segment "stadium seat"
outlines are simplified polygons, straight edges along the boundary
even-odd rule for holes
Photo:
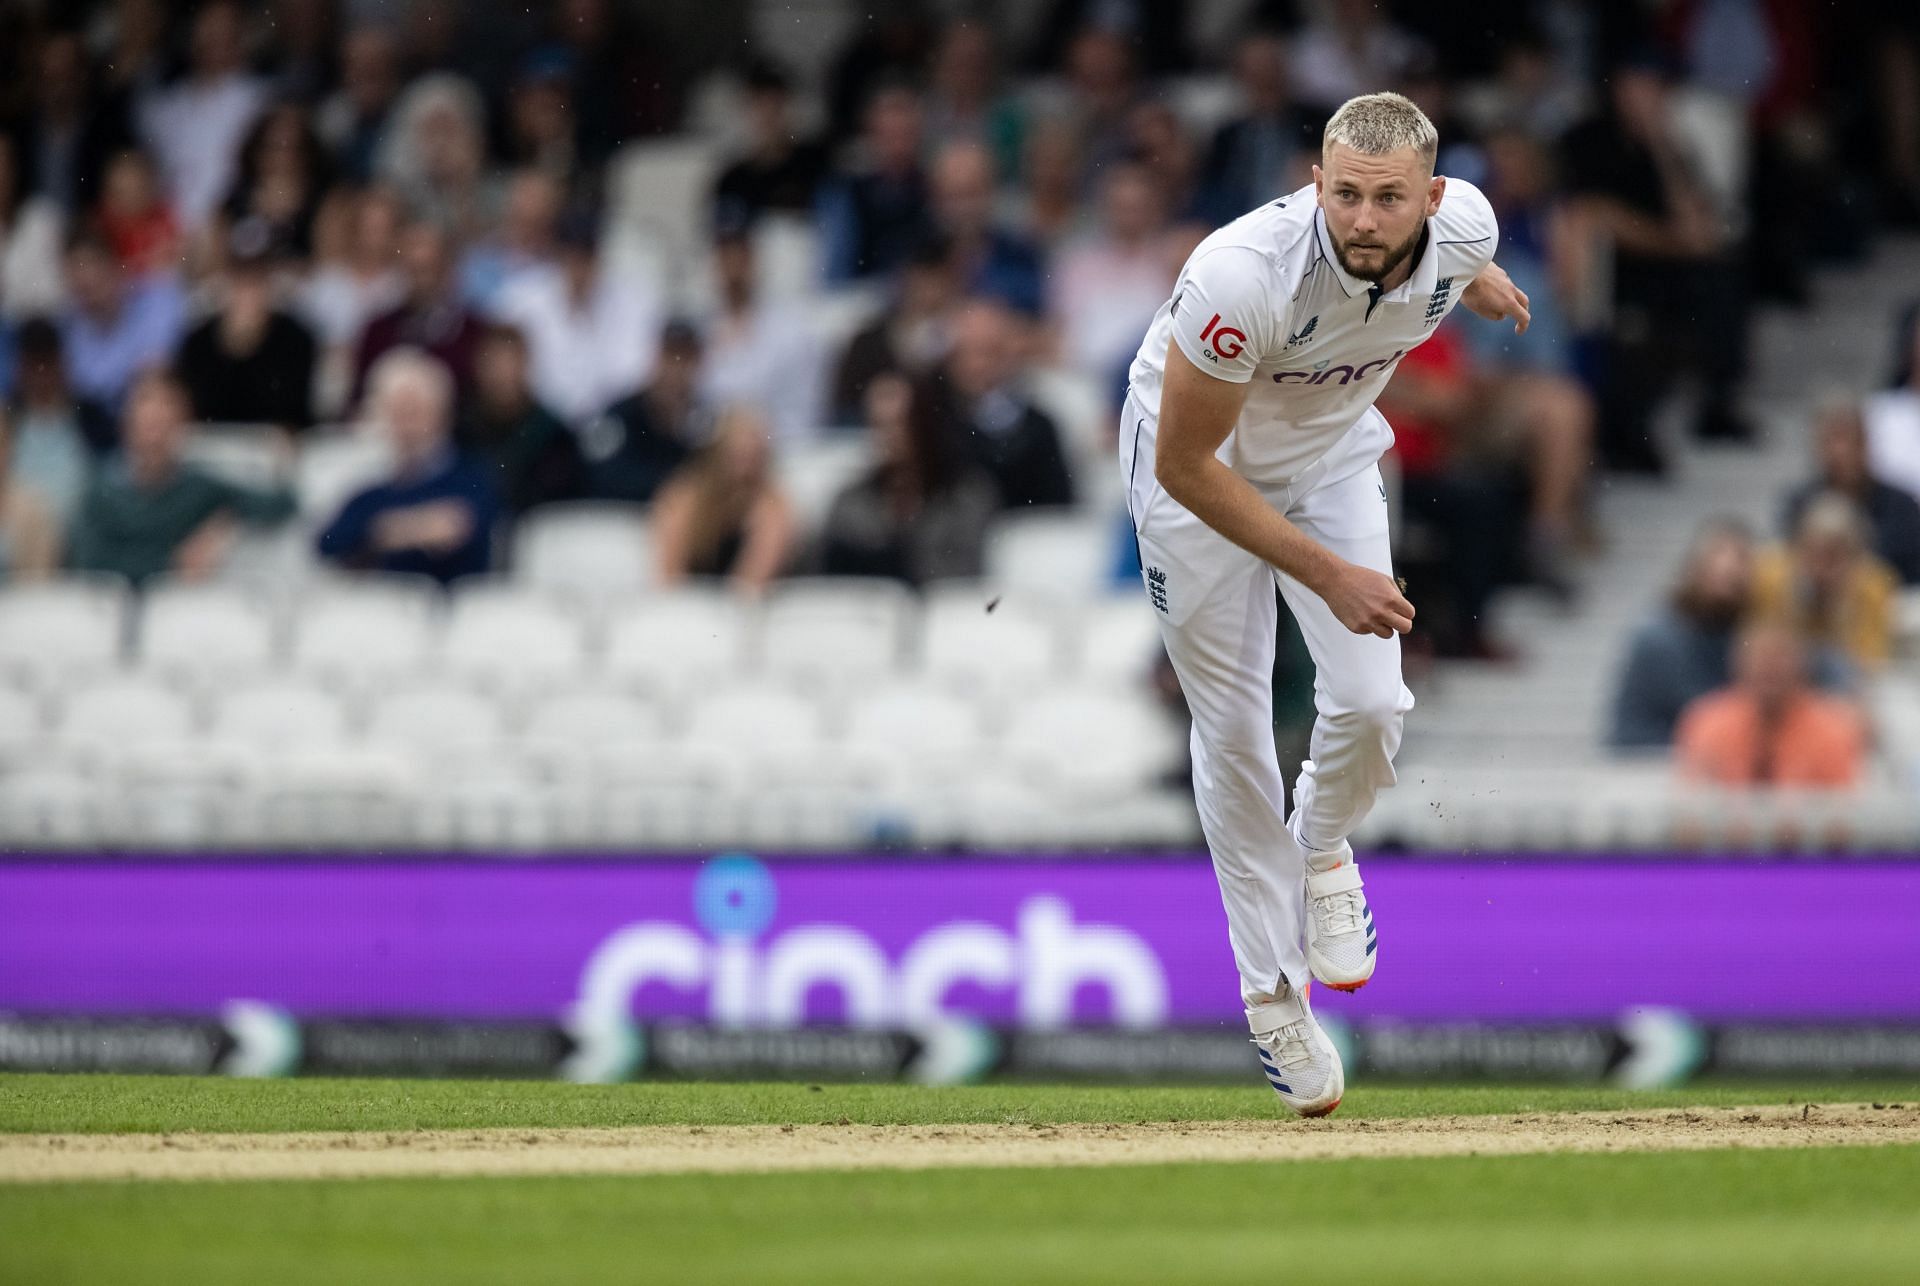
[[[985,554],[986,578],[1009,591],[1066,600],[1086,599],[1108,592],[1115,554],[1113,525],[1103,516],[1089,516],[1067,513],[1003,514],[989,530]]]
[[[525,752],[558,779],[575,778],[590,768],[591,761],[608,747],[623,743],[652,743],[663,739],[663,722],[658,708],[623,691],[598,688],[574,688],[546,696],[533,704],[519,737]]]
[[[698,688],[718,677],[730,676],[743,668],[749,653],[749,615],[739,599],[721,589],[687,587],[651,594],[618,609],[607,623],[603,665],[608,678],[668,694]]]
[[[170,582],[149,587],[143,595],[135,643],[135,657],[142,669],[198,681],[218,676],[224,679],[263,672],[272,666],[276,652],[272,614],[267,604],[257,595],[231,585]]]
[[[258,812],[261,844],[288,849],[376,849],[411,845],[416,840],[416,812],[422,789],[416,761],[402,749],[358,744],[336,749],[301,749],[274,760],[261,790]]]
[[[103,680],[75,690],[66,698],[55,726],[53,742],[63,752],[91,759],[110,758],[149,743],[184,741],[192,735],[194,720],[188,701],[175,691],[152,681],[129,677]]]
[[[1119,412],[1109,407],[1110,396],[1097,376],[1058,367],[1034,369],[1025,385],[1037,408],[1054,420],[1071,460],[1082,467],[1074,469],[1076,482],[1088,472],[1087,465],[1111,461],[1114,449],[1112,443]]]
[[[41,746],[45,733],[41,702],[28,692],[12,687],[0,687],[0,770],[30,762]]]
[[[186,439],[183,455],[187,462],[221,479],[249,488],[269,488],[281,479],[285,455],[285,434],[271,426],[243,424],[203,424]]]
[[[899,584],[880,580],[820,577],[786,582],[775,587],[768,597],[763,621],[761,666],[767,673],[797,682],[847,683],[888,677],[899,668],[909,624],[918,608],[912,593]]]
[[[300,675],[344,684],[357,689],[375,686],[398,675],[421,672],[430,660],[439,625],[438,590],[430,581],[406,577],[368,576],[356,579],[330,579],[313,586],[291,610],[291,668]]]
[[[439,659],[449,673],[496,690],[519,692],[536,685],[551,685],[577,675],[585,669],[586,636],[583,624],[555,598],[492,581],[455,587]]]
[[[596,600],[630,594],[652,584],[655,572],[645,509],[638,505],[592,502],[578,502],[537,507],[520,520],[515,537],[511,572],[515,580],[537,590],[556,591]]]
[[[0,589],[0,672],[12,672],[36,682],[63,676],[85,675],[113,668],[121,657],[129,595],[125,582],[109,577],[72,576],[39,584],[15,585]]]
[[[503,719],[495,702],[466,688],[433,681],[394,692],[379,699],[371,711],[366,734],[367,742],[385,749],[421,756],[424,766],[438,769],[494,754],[501,742]]]
[[[766,753],[804,750],[818,745],[824,738],[823,720],[818,706],[790,691],[776,686],[752,683],[721,689],[698,702],[689,713],[686,741],[725,755],[738,764]]]
[[[540,851],[552,845],[554,807],[547,786],[510,765],[494,764],[429,783],[417,803],[414,838],[422,846],[453,851],[482,850]]]
[[[1164,652],[1156,617],[1144,593],[1124,592],[1089,602],[1070,615],[1070,667],[1083,682],[1118,687],[1140,687]]]
[[[309,433],[303,441],[296,471],[295,487],[303,525],[316,530],[330,521],[351,496],[386,477],[394,466],[390,444],[376,431],[363,427],[353,427],[330,433]]]
[[[1003,739],[1003,760],[1014,770],[1032,774],[1033,779],[1067,792],[1112,796],[1145,787],[1176,764],[1179,734],[1168,717],[1142,697],[1131,692],[1081,688],[1048,693],[1015,708]]]
[[[1003,592],[984,584],[948,583],[928,589],[921,618],[920,670],[928,679],[962,693],[995,698],[1036,690],[1059,673],[1061,656],[1060,615],[1046,601]]]
[[[0,776],[0,847],[11,849],[52,849],[99,845],[107,840],[100,809],[106,792],[95,777],[71,770],[42,766]]]
[[[348,719],[339,698],[324,690],[298,681],[274,680],[247,686],[219,695],[208,733],[214,739],[243,746],[257,754],[271,754],[292,747],[314,748],[338,745],[347,739]]]
[[[818,531],[822,527],[837,496],[871,467],[873,458],[871,443],[865,434],[833,433],[818,438],[782,444],[774,462],[777,480],[794,508],[797,524],[802,531]]]

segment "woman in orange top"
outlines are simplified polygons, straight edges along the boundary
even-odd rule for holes
[[[1760,624],[1749,627],[1738,644],[1735,684],[1692,701],[1681,717],[1675,745],[1681,772],[1689,780],[1709,785],[1847,788],[1861,780],[1867,742],[1863,721],[1852,703],[1820,693],[1806,684],[1804,646],[1791,628],[1780,624]]]

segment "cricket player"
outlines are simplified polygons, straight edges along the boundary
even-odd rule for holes
[[[1426,339],[1456,304],[1525,330],[1529,301],[1493,263],[1498,227],[1487,199],[1471,184],[1435,175],[1436,128],[1408,98],[1381,92],[1348,100],[1328,121],[1313,185],[1267,203],[1214,232],[1193,251],[1131,365],[1118,447],[1148,595],[1191,711],[1193,775],[1198,808],[1223,897],[1251,1033],[1267,1076],[1286,1105],[1306,1116],[1332,1113],[1344,1092],[1344,1068],[1308,1006],[1309,978],[1348,992],[1365,984],[1375,968],[1377,932],[1347,837],[1394,778],[1393,760],[1413,698],[1402,681],[1400,639],[1416,615],[1391,574],[1386,491],[1377,462],[1394,438],[1374,403],[1403,356]],[[1277,588],[1300,626],[1316,667],[1316,721],[1290,816],[1283,815],[1283,787],[1272,728]]]

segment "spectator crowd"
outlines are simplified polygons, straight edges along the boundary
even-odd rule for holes
[[[459,578],[497,568],[513,522],[552,502],[604,499],[648,508],[661,581],[715,576],[749,594],[794,570],[926,582],[977,575],[997,515],[1093,504],[1106,458],[1041,391],[1061,371],[1096,391],[1103,422],[1119,404],[1133,351],[1189,250],[1213,227],[1310,180],[1323,120],[1348,95],[1392,87],[1416,99],[1441,128],[1440,171],[1481,185],[1501,218],[1500,261],[1533,300],[1529,333],[1453,321],[1404,361],[1381,405],[1397,429],[1404,563],[1423,591],[1420,640],[1443,655],[1502,658],[1510,646],[1484,629],[1490,596],[1516,582],[1572,597],[1578,558],[1597,538],[1586,502],[1606,472],[1666,470],[1661,408],[1679,404],[1697,436],[1739,442],[1756,433],[1737,397],[1755,303],[1804,304],[1810,266],[1860,255],[1879,228],[1920,222],[1920,22],[1898,8],[1779,0],[1613,4],[1500,0],[1469,24],[1439,6],[1352,0],[1255,0],[1211,38],[1178,0],[1054,1],[1018,24],[989,4],[848,5],[845,41],[820,68],[784,67],[771,47],[726,63],[679,53],[661,13],[611,0],[521,6],[344,0],[101,0],[8,6],[0,61],[0,576],[22,580],[70,568],[146,579],[214,575],[243,529],[287,522],[292,492],[236,486],[195,464],[194,441],[231,425],[271,426],[288,460],[318,434],[384,434],[392,472],[322,518],[312,548],[330,564]],[[1777,730],[1816,724],[1829,745],[1859,744],[1828,697],[1886,662],[1894,587],[1920,579],[1920,347],[1911,324],[1889,389],[1824,411],[1809,435],[1817,472],[1787,500],[1777,546],[1723,523],[1701,535],[1667,610],[1632,642],[1612,734],[1623,747],[1680,742],[1685,763],[1720,779],[1797,780]],[[623,148],[702,130],[727,141],[699,214],[703,288],[685,290],[635,266],[616,173]],[[859,435],[870,460],[810,525],[779,483],[782,454],[827,435]],[[770,288],[775,243],[797,234],[811,250],[800,290]],[[850,295],[873,302],[848,329],[819,325],[820,302]],[[716,132],[695,104],[729,104]]]

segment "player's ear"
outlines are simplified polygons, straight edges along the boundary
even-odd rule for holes
[[[1444,194],[1446,180],[1444,176],[1435,175],[1430,181],[1427,208],[1426,213],[1428,217],[1434,216],[1439,210]]]
[[[1315,188],[1316,204],[1323,204],[1324,178],[1321,166],[1315,162],[1312,167]]]

